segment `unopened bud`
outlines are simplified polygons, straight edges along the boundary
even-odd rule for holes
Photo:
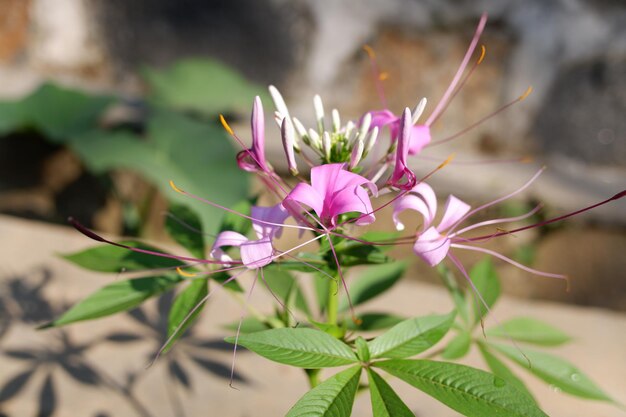
[[[366,113],[362,120],[358,135],[358,138],[361,139],[365,138],[366,135],[369,130],[372,119],[371,115],[370,113]]]
[[[350,137],[355,127],[355,125],[351,120],[347,122],[345,129],[345,136],[348,140],[352,139]]]
[[[332,124],[333,132],[338,132],[341,126],[339,113],[337,109],[333,109],[331,113],[332,117]]]
[[[287,159],[289,169],[292,175],[298,175],[298,171],[295,159],[294,151],[295,131],[294,127],[291,121],[288,117],[284,117],[281,128],[282,140],[284,149]]]
[[[308,132],[308,138],[309,136],[311,142],[311,146],[317,149],[322,149],[322,142],[318,133],[314,130],[310,128]]]
[[[289,112],[284,100],[282,96],[276,87],[271,84],[268,88],[275,107],[278,112],[284,117],[289,117]]]
[[[375,126],[370,132],[367,140],[367,144],[365,148],[364,155],[368,155],[376,143],[379,130],[378,126]]]
[[[331,138],[329,133],[325,131],[323,134],[323,137],[322,148],[327,161],[330,161],[331,153],[331,149],[332,145]]]
[[[426,98],[422,98],[418,103],[415,108],[413,112],[412,119],[412,124],[415,125],[419,120],[425,108],[427,103],[427,99]]]
[[[363,155],[364,149],[364,142],[363,140],[359,138],[356,143],[353,147],[350,160],[349,166],[350,170],[354,169],[359,163],[360,162]]]
[[[324,131],[324,110],[322,100],[320,96],[319,95],[315,95],[313,99],[316,120],[317,122],[318,130],[320,133]]]

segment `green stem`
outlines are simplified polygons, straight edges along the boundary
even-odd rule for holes
[[[338,317],[339,296],[338,285],[338,279],[332,279],[328,287],[327,313],[327,323],[331,325],[337,325]]]
[[[315,388],[320,382],[320,375],[321,369],[305,369],[305,372],[307,376],[309,384],[311,389]]]

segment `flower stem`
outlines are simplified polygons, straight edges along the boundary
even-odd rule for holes
[[[338,287],[338,279],[334,279],[330,281],[328,288],[327,311],[327,323],[331,325],[337,325],[338,317],[339,294]]]
[[[310,387],[312,389],[319,385],[320,381],[319,375],[320,376],[321,369],[305,369]]]

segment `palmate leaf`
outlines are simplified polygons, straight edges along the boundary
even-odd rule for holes
[[[414,415],[403,401],[399,397],[387,382],[370,368],[368,368],[367,372],[373,412],[373,417],[414,417]]]
[[[204,231],[212,233],[218,229],[224,210],[175,192],[169,185],[170,179],[181,189],[229,208],[247,196],[247,177],[234,162],[236,153],[222,128],[214,124],[204,123],[176,113],[155,109],[148,120],[146,135],[141,136],[125,131],[93,131],[77,137],[70,142],[70,147],[78,154],[89,169],[94,173],[106,172],[113,169],[127,169],[137,172],[161,190],[170,201],[187,205],[200,217]]]
[[[496,356],[491,353],[486,344],[482,343],[478,343],[478,347],[487,365],[493,374],[498,376],[504,379],[521,392],[526,394],[529,398],[534,400],[534,398],[523,382],[501,361]]]
[[[350,287],[349,291],[353,305],[359,305],[375,297],[380,295],[392,287],[402,276],[406,269],[406,263],[402,262],[396,262],[388,264],[377,266],[368,267],[356,280]],[[340,302],[339,307],[340,312],[349,309],[349,304],[347,298],[343,298]]]
[[[447,333],[451,326],[455,317],[455,313],[453,312],[447,315],[433,315],[408,319],[401,322],[393,327],[385,333],[368,343],[372,358],[402,358],[415,355],[428,349],[438,342]]]
[[[293,366],[305,368],[319,368],[340,366],[358,362],[356,355],[347,345],[333,337],[321,331],[304,328],[279,328],[240,335],[238,343],[250,350],[273,361]],[[226,342],[235,343],[235,337],[225,338]]]
[[[355,366],[339,373],[326,380],[305,394],[289,411],[285,417],[350,417],[355,396],[361,372],[361,367]]]
[[[175,331],[176,334],[163,349],[163,353],[167,352],[179,338],[183,335],[185,331],[195,320],[203,309],[205,303],[199,304],[204,300],[208,293],[208,283],[207,279],[195,279],[189,283],[187,287],[182,290],[175,298],[170,310],[168,320],[168,330],[167,334],[169,338]]]
[[[188,207],[182,204],[172,203],[168,210],[168,215],[165,222],[165,228],[170,236],[180,245],[188,250],[194,256],[201,259],[205,258],[205,244],[201,221],[197,214]]]
[[[557,346],[565,343],[571,340],[569,336],[560,330],[544,322],[533,318],[523,317],[519,317],[507,321],[495,327],[491,328],[486,331],[487,336],[503,338],[511,338],[518,341],[546,346]]]
[[[489,343],[488,345],[503,354],[546,382],[567,393],[583,398],[613,402],[613,400],[605,393],[587,376],[569,362],[553,355],[524,348],[522,353],[517,348]],[[530,368],[528,368],[528,361],[530,361]]]
[[[173,269],[184,264],[181,261],[133,251],[107,244],[103,244],[85,250],[70,254],[60,255],[65,259],[83,268],[94,271],[114,273],[125,272],[142,271],[150,269],[169,268]],[[119,243],[135,248],[157,252],[166,253],[166,252],[146,244],[134,241],[125,241]]]
[[[75,322],[103,317],[136,307],[148,298],[158,295],[171,288],[182,280],[181,276],[173,275],[148,277],[117,281],[98,290],[73,306],[59,318],[40,327],[42,328],[57,327]]]
[[[466,366],[452,363],[423,360],[389,360],[374,363],[374,365],[401,379],[438,400],[449,407],[468,417],[547,417],[530,398],[522,394],[504,379],[486,372]]]
[[[460,331],[448,344],[445,348],[442,354],[442,358],[448,360],[458,359],[463,357],[469,352],[471,345],[472,340],[470,332],[464,331]]]

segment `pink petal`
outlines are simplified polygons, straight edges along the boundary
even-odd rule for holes
[[[265,158],[264,147],[265,138],[264,129],[264,114],[262,104],[260,97],[256,96],[254,102],[251,117],[252,143],[252,148],[239,152],[237,156],[237,162],[240,168],[246,171],[253,172],[261,171],[268,172],[270,171]]]
[[[430,143],[431,139],[430,127],[426,125],[417,125],[412,127],[411,134],[411,138],[408,151],[408,155],[415,155],[422,151],[423,148]]]
[[[396,160],[394,170],[389,181],[391,185],[406,190],[412,188],[415,184],[416,179],[415,175],[407,166],[407,160],[409,149],[409,144],[411,140],[412,127],[411,114],[408,108],[404,110],[399,126],[400,134],[396,151]]]
[[[447,255],[451,244],[450,239],[446,236],[440,234],[434,227],[431,227],[421,234],[419,236],[413,247],[414,252],[430,266],[435,266],[441,262]]]
[[[360,187],[355,187],[351,189],[346,189],[336,194],[327,210],[331,219],[331,223],[334,227],[337,216],[344,213],[357,212],[367,215],[360,218],[354,222],[358,225],[365,225],[373,223],[376,217],[372,214],[373,210],[369,197],[366,191]]]
[[[428,220],[428,227],[433,220],[436,214],[437,210],[437,199],[435,194],[432,188],[428,184],[421,182],[416,185],[411,191],[411,192],[416,194],[422,198],[426,204],[428,208],[429,213]]]
[[[281,226],[289,215],[288,211],[280,203],[276,205],[268,207],[252,206],[251,211],[251,217],[257,221],[253,220],[252,225],[255,232],[258,238],[268,237],[272,238],[275,236],[280,237],[282,230]]]
[[[414,210],[423,215],[423,221],[422,230],[429,228],[434,218],[434,213],[431,213],[428,207],[423,199],[415,195],[408,194],[402,197],[395,202],[392,217],[395,225],[398,230],[404,230],[404,225],[399,219],[399,215],[406,210]]]
[[[398,121],[398,117],[393,114],[389,109],[385,109],[383,110],[373,111],[369,112],[372,118],[370,126],[370,130],[375,127],[378,127],[380,132],[384,127]]]
[[[444,210],[444,215],[436,229],[441,232],[442,232],[448,229],[461,219],[468,213],[471,208],[468,204],[459,199],[452,195],[450,195],[445,205]]]
[[[251,240],[241,245],[240,250],[242,261],[249,269],[259,268],[271,263],[273,259],[273,254],[274,250],[269,236],[259,240]]]
[[[210,253],[210,257],[217,260],[227,263],[232,261],[232,258],[224,252],[221,248],[231,246],[235,247],[239,247],[243,244],[248,241],[248,238],[239,233],[231,231],[225,231],[218,234],[216,238]]]
[[[322,217],[324,197],[312,186],[306,183],[299,183],[286,197],[283,202],[283,206],[293,214],[297,219],[299,214],[304,210],[301,204],[303,204],[313,209],[318,216],[318,217]]]

